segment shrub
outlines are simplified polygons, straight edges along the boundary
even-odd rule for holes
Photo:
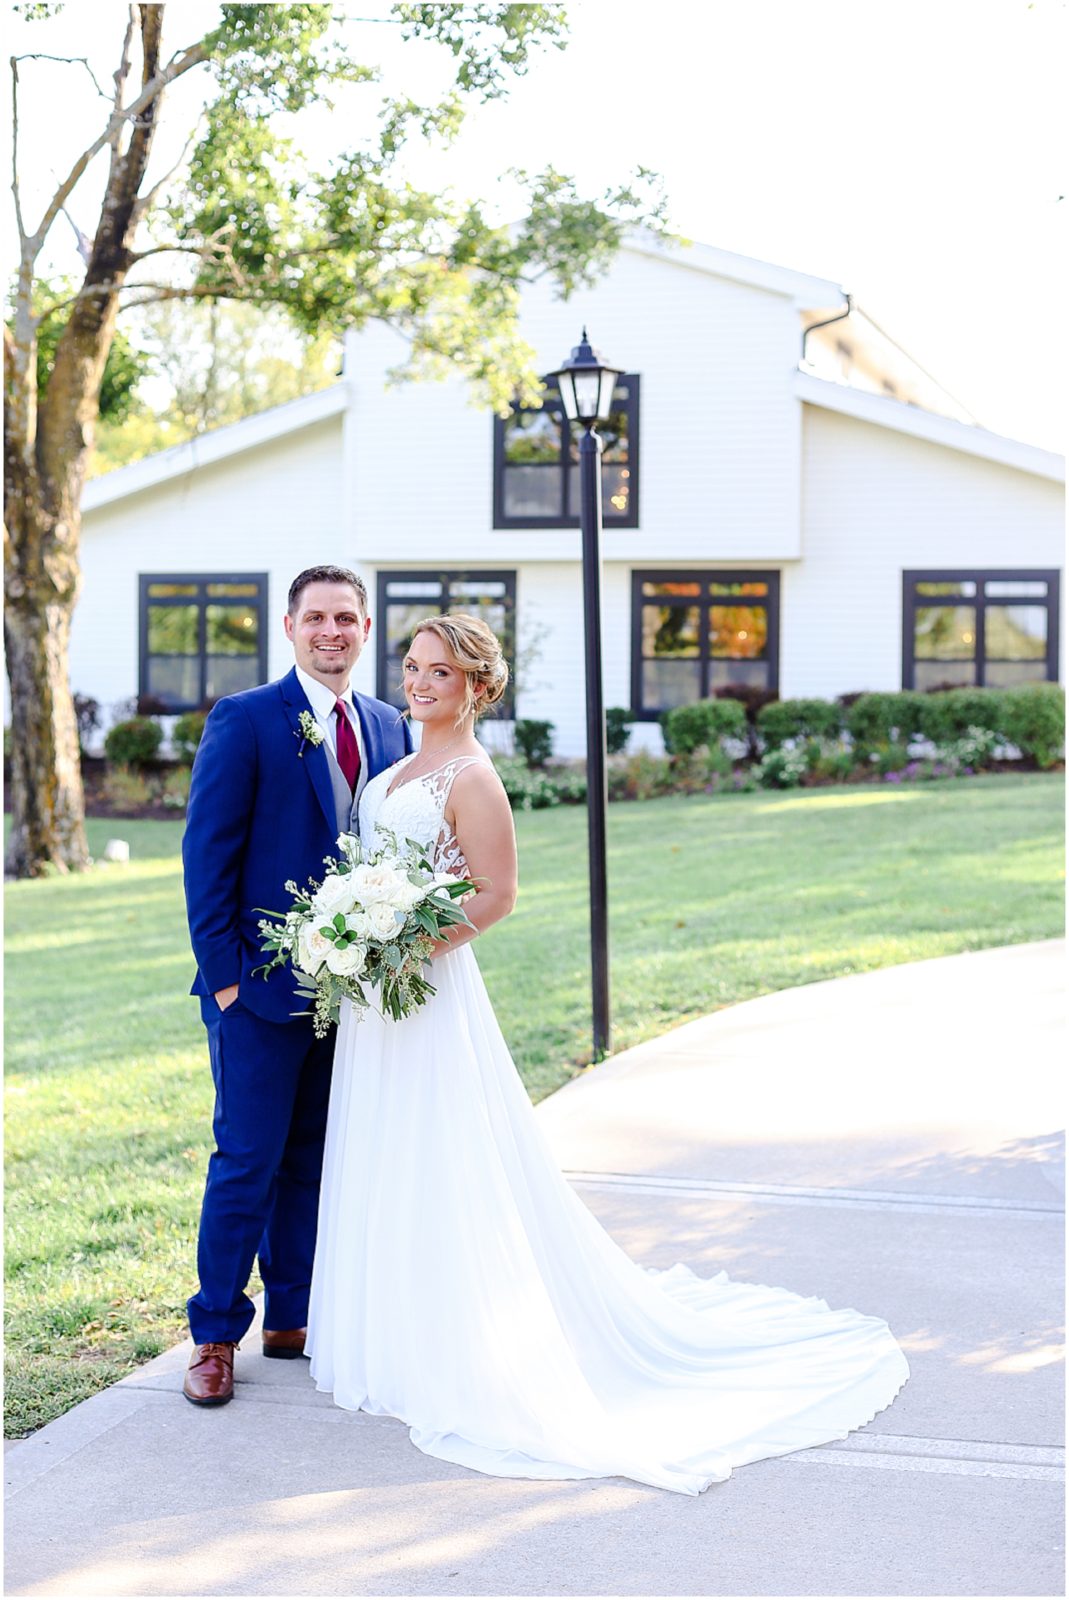
[[[606,724],[606,748],[609,755],[621,754],[625,752],[630,736],[630,730],[633,719],[629,709],[618,707],[608,707],[605,712]]]
[[[937,756],[942,756],[959,765],[974,770],[982,770],[992,764],[996,751],[1002,742],[998,734],[987,728],[970,725],[961,737],[945,745],[936,747]]]
[[[179,761],[191,764],[202,737],[207,716],[204,711],[193,711],[178,717],[172,730],[171,741],[174,752]]]
[[[522,758],[504,758],[495,759],[495,766],[514,811],[548,808],[560,804],[582,802],[586,797],[586,779],[583,771],[572,768],[564,768],[551,771],[530,768]]]
[[[1038,683],[1002,692],[1003,722],[1000,732],[1026,756],[1033,758],[1039,767],[1048,768],[1054,765],[1064,754],[1065,720],[1065,691],[1061,685]]]
[[[755,760],[761,752],[756,719],[762,708],[778,699],[777,691],[756,685],[732,683],[720,687],[714,691],[716,699],[734,700],[743,705],[746,715],[746,755]]]
[[[922,707],[928,697],[914,691],[867,693],[858,697],[846,711],[846,726],[856,746],[863,750],[886,746],[896,742],[904,743],[921,733]]]
[[[671,792],[674,787],[673,763],[667,758],[656,756],[646,751],[638,751],[624,762],[611,765],[608,771],[609,799],[614,800],[643,800]]]
[[[746,741],[746,715],[744,706],[735,699],[711,699],[678,707],[663,714],[661,720],[666,748],[671,755],[687,755],[704,745],[711,747],[726,736]]]
[[[757,685],[740,683],[729,683],[714,690],[715,698],[735,700],[743,705],[750,723],[755,724],[759,713],[763,707],[778,700],[778,694],[776,690]]]
[[[177,810],[185,810],[187,806],[191,779],[191,770],[189,766],[180,765],[168,773],[161,784],[159,794],[164,806]]]
[[[817,779],[836,782],[847,782],[858,764],[856,753],[852,748],[838,741],[810,740],[803,746],[810,774]]]
[[[530,768],[543,767],[552,755],[552,742],[555,726],[552,722],[529,719],[517,719],[514,726],[514,734],[515,742]]]
[[[144,774],[128,766],[116,765],[109,769],[105,775],[102,787],[103,798],[117,811],[137,811],[152,801],[152,789]]]
[[[768,749],[778,748],[789,740],[835,739],[842,730],[842,710],[833,702],[812,698],[776,701],[766,704],[757,714],[757,727]]]
[[[970,728],[985,729],[995,733],[1000,732],[1005,718],[1004,694],[1000,690],[957,687],[949,690],[931,691],[922,697],[919,707],[919,732],[935,744],[942,744],[965,736]]]
[[[791,788],[799,786],[809,767],[804,750],[778,747],[767,752],[752,770],[753,776],[762,788]]]
[[[889,773],[898,772],[905,768],[909,761],[909,751],[904,743],[895,742],[876,751],[875,760],[876,770],[881,777],[886,777]]]
[[[711,787],[719,787],[733,772],[733,762],[717,742],[684,755],[672,757],[670,762],[671,792],[686,794],[704,793]]]
[[[158,723],[147,717],[132,717],[125,721],[114,724],[105,736],[105,750],[109,761],[116,765],[141,768],[156,758],[162,739],[162,730]]]

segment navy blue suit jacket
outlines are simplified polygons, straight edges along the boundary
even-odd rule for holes
[[[324,856],[336,855],[337,821],[327,753],[306,741],[301,752],[300,712],[312,710],[293,669],[283,679],[221,699],[210,712],[193,766],[183,845],[184,880],[191,942],[198,969],[191,993],[206,997],[236,983],[245,1007],[267,1020],[286,1023],[303,1004],[295,994],[293,973],[287,966],[254,978],[251,971],[265,962],[258,925],[263,908],[282,913],[292,904],[283,886],[289,878],[304,887],[309,877],[322,880]],[[408,724],[395,708],[371,697],[352,696],[362,729],[369,780],[413,748]]]

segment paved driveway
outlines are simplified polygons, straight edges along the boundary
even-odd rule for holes
[[[1055,942],[960,956],[809,986],[726,1009],[594,1068],[539,1107],[538,1116],[581,1195],[630,1253],[654,1267],[675,1262],[784,1286],[887,1318],[908,1354],[914,1376],[893,1406],[845,1442],[745,1467],[695,1500],[614,1479],[550,1484],[487,1478],[420,1455],[399,1422],[343,1412],[312,1390],[304,1363],[263,1362],[253,1335],[237,1360],[241,1390],[233,1405],[205,1414],[178,1397],[189,1346],[178,1347],[13,1448],[6,1457],[8,1593],[80,1595],[1052,1595],[1062,1593],[1060,1352],[1064,947]]]

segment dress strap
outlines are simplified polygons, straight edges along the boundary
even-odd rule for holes
[[[474,765],[492,766],[491,758],[479,756],[462,756],[453,759],[427,774],[422,775],[420,781],[426,783],[443,809],[447,803],[456,775]]]

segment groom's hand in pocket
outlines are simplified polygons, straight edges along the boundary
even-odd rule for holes
[[[215,993],[214,997],[221,1011],[225,1012],[238,997],[239,987],[236,983]]]

